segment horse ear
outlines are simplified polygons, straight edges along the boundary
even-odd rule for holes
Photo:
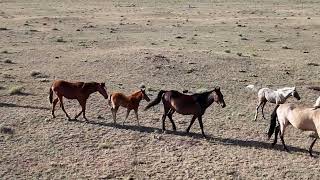
[[[220,87],[216,86],[218,87],[213,88],[216,90],[220,90]]]

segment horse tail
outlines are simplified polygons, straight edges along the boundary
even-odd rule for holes
[[[270,139],[272,135],[275,131],[276,124],[277,118],[277,110],[280,105],[277,105],[273,111],[271,115],[271,120],[269,129],[268,134],[268,139]]]
[[[51,86],[50,88],[49,95],[49,100],[51,105],[53,101],[53,91]]]
[[[146,106],[144,110],[147,110],[152,107],[160,103],[161,99],[163,95],[166,91],[162,90],[160,90],[156,98]]]

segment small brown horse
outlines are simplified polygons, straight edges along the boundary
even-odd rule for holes
[[[121,93],[114,93],[110,95],[109,100],[109,104],[111,107],[114,123],[116,123],[116,115],[118,110],[120,106],[127,108],[127,111],[125,119],[123,122],[123,126],[127,119],[131,110],[134,110],[139,127],[140,126],[139,122],[138,113],[138,108],[141,100],[143,99],[149,102],[150,100],[146,93],[145,94],[145,89],[141,88],[139,91],[135,92],[129,96],[127,96]]]
[[[165,120],[167,115],[170,120],[174,131],[176,131],[176,127],[174,122],[171,116],[176,112],[183,115],[193,115],[191,122],[189,126],[186,131],[189,132],[191,127],[197,117],[199,122],[201,130],[203,136],[206,137],[203,128],[202,117],[206,110],[213,102],[217,102],[219,104],[224,108],[226,105],[219,87],[215,88],[215,89],[208,92],[201,93],[197,93],[192,95],[187,95],[173,90],[169,91],[165,91],[161,90],[158,94],[157,98],[147,105],[146,110],[153,106],[157,105],[162,100],[164,107],[164,113],[162,117],[162,128],[165,132]]]
[[[91,94],[97,91],[107,99],[108,95],[105,89],[105,83],[89,82],[69,82],[61,80],[55,80],[50,88],[50,92],[49,99],[51,104],[53,104],[52,110],[52,114],[53,118],[55,118],[55,114],[54,113],[55,107],[58,101],[60,101],[60,105],[62,109],[66,115],[69,120],[71,119],[69,115],[67,113],[64,108],[63,101],[63,97],[67,98],[68,99],[77,99],[82,108],[82,110],[79,114],[75,116],[75,119],[81,115],[81,113],[83,113],[83,117],[86,121],[87,119],[85,115],[86,103],[86,102],[90,95]],[[54,91],[57,96],[57,98],[53,100],[53,93]]]

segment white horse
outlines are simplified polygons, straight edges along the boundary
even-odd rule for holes
[[[291,124],[294,127],[303,131],[314,131],[316,134],[315,138],[311,144],[309,148],[309,152],[310,156],[314,156],[312,154],[312,148],[316,141],[319,137],[320,131],[320,111],[319,109],[315,110],[313,108],[307,107],[302,107],[291,103],[289,103],[285,104],[277,105],[273,112],[271,116],[271,122],[268,134],[268,138],[270,138],[271,137],[273,133],[275,133],[275,137],[274,141],[272,144],[273,147],[277,142],[277,137],[279,132],[280,132],[280,136],[283,146],[286,151],[289,151],[285,144],[284,139],[284,133],[287,126]],[[279,125],[276,126],[276,122],[278,118]]]
[[[313,107],[314,107],[314,109],[320,108],[320,95],[317,100],[316,101],[316,102]]]
[[[264,112],[263,110],[266,103],[268,102],[273,103],[277,105],[285,103],[286,100],[291,96],[295,97],[298,100],[300,100],[300,97],[296,89],[296,87],[284,87],[286,88],[282,88],[275,91],[268,88],[261,88],[258,92],[258,98],[259,102],[256,108],[256,112],[254,121],[257,121],[258,111],[261,105],[262,107],[261,109],[263,118],[265,119]]]

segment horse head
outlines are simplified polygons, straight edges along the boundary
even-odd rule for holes
[[[145,87],[141,87],[140,90],[140,91],[142,95],[142,99],[146,100],[148,103],[150,100],[150,99],[147,95],[145,91]]]
[[[108,95],[105,87],[105,83],[96,83],[96,88],[99,93],[103,96],[104,96],[105,99],[108,99]]]
[[[301,98],[296,89],[296,87],[293,87],[293,89],[291,95],[294,97],[298,100],[302,99]]]
[[[214,92],[213,96],[214,102],[219,103],[217,104],[221,105],[222,108],[226,107],[225,101],[224,100],[223,95],[220,90],[220,87],[216,87],[212,92]]]

